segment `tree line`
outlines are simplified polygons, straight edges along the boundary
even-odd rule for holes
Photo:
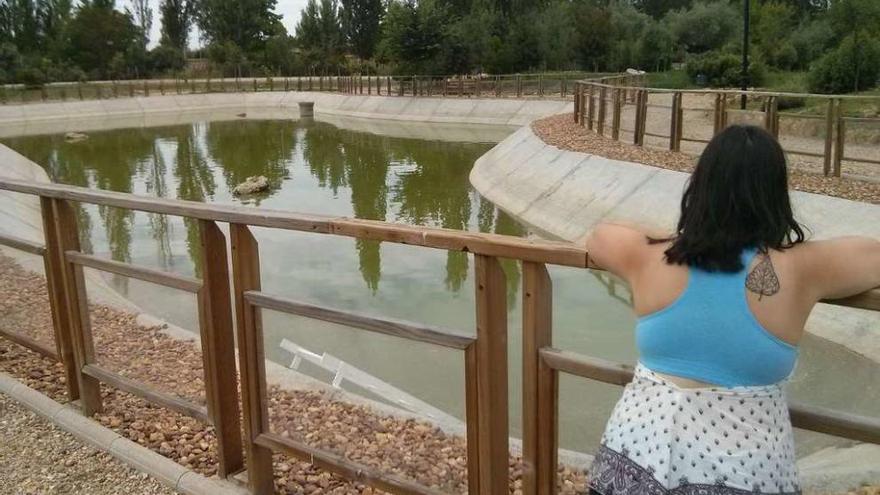
[[[742,0],[308,0],[293,34],[287,32],[276,10],[276,0],[162,0],[157,10],[162,35],[157,47],[147,48],[154,15],[146,0],[135,0],[123,10],[110,0],[0,0],[0,81],[34,84],[50,81],[142,77],[181,73],[190,57],[208,58],[213,75],[240,76],[364,73],[377,74],[463,74],[582,70],[611,73],[632,67],[657,72],[684,65],[692,80],[718,86],[738,86],[743,28]],[[759,86],[766,71],[809,71],[809,89],[822,92],[845,92],[874,87],[880,74],[880,2],[873,0],[751,0],[752,83]],[[197,26],[202,48],[190,49],[189,34]]]

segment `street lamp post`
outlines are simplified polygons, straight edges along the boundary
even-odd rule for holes
[[[743,17],[744,21],[743,34],[742,63],[742,82],[741,109],[745,111],[747,102],[747,96],[744,92],[748,90],[749,82],[749,76],[748,72],[749,68],[749,41],[750,19],[750,0],[743,0]]]

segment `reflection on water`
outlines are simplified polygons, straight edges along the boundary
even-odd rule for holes
[[[59,135],[7,139],[3,142],[45,167],[54,181],[111,190],[216,203],[235,203],[272,208],[521,236],[528,234],[523,227],[471,189],[467,176],[476,158],[488,150],[490,144],[452,143],[386,137],[344,130],[325,123],[278,120],[235,120],[92,133],[87,141],[68,143]],[[474,312],[470,257],[461,253],[315,234],[256,228],[254,232],[260,244],[263,286],[267,292],[305,301],[474,332]],[[460,354],[428,346],[268,312],[264,315],[267,357],[288,365],[292,356],[279,347],[284,338],[317,353],[327,352],[455,416],[463,417],[463,366]],[[552,267],[554,294],[554,345],[570,350],[632,364],[636,358],[627,291],[606,276],[593,276],[581,270]],[[76,205],[84,249],[113,259],[198,276],[200,262],[198,224],[181,218],[86,205]],[[795,399],[880,416],[880,369],[861,357],[817,339],[808,339],[791,391]],[[562,446],[591,451],[619,389],[566,380],[561,391]],[[145,309],[187,328],[196,328],[196,311],[173,292],[123,277],[111,277],[111,283]],[[520,404],[520,357],[519,265],[503,260],[508,286],[512,431],[518,431]],[[265,175],[273,186],[268,193],[249,198],[235,198],[230,190],[252,175]],[[323,379],[322,369],[303,369]],[[841,382],[840,376],[859,377]]]

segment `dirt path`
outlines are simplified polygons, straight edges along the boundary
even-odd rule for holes
[[[6,395],[0,394],[0,483],[3,493],[14,495],[84,494],[97,495],[169,495],[177,493],[154,479],[123,464],[107,454],[85,445],[75,438],[17,403]]]

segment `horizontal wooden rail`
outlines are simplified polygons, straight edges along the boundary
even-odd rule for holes
[[[0,335],[12,342],[32,350],[46,357],[56,360],[60,360],[57,352],[53,349],[43,344],[28,336],[0,328]]]
[[[791,403],[789,409],[793,426],[804,429],[859,441],[880,444],[880,419],[855,415],[838,411],[795,403]],[[541,357],[548,366],[554,370],[585,378],[621,386],[628,384],[633,378],[633,367],[628,365],[550,348],[542,348],[540,352]]]
[[[159,198],[59,184],[47,184],[0,179],[0,189],[46,197],[205,220],[328,234],[472,253],[544,263],[583,268],[587,266],[587,254],[585,249],[569,243],[523,239],[504,235],[466,232],[451,229],[431,228],[367,220],[362,220],[220,204],[210,204],[193,201]]]
[[[341,310],[299,302],[283,298],[268,295],[264,293],[255,291],[246,291],[244,295],[246,302],[258,307],[361,329],[373,332],[447,347],[460,350],[464,350],[474,342],[475,338],[470,336],[459,334],[437,327],[388,318],[380,318],[360,313]]]
[[[315,448],[301,442],[272,433],[262,433],[256,437],[255,444],[276,451],[285,453],[309,462],[314,466],[332,472],[350,480],[368,485],[390,493],[406,495],[445,495],[445,493],[396,476],[385,474],[367,466],[347,459],[342,456]]]
[[[46,251],[44,246],[15,236],[0,235],[0,244],[8,247],[39,256],[44,256]]]
[[[76,251],[66,251],[65,256],[68,261],[79,265],[136,279],[197,294],[203,283],[198,279],[115,261],[81,253]]]
[[[113,387],[144,399],[152,403],[175,411],[201,421],[207,424],[212,424],[211,420],[206,407],[198,405],[169,393],[149,389],[143,384],[94,364],[87,364],[82,369],[83,374],[87,375]]]

